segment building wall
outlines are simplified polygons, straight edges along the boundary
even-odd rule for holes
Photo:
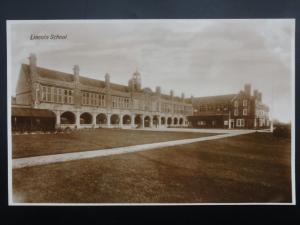
[[[160,94],[160,89],[153,93],[150,88],[141,89],[140,79],[139,74],[135,73],[129,83],[128,87],[114,84],[111,84],[109,75],[105,75],[105,81],[103,87],[88,86],[80,81],[79,70],[78,66],[74,67],[73,81],[58,80],[42,77],[37,72],[35,68],[36,64],[30,61],[29,70],[29,77],[34,76],[34,82],[30,82],[25,72],[21,70],[17,86],[17,104],[28,104],[35,108],[52,110],[56,115],[56,128],[60,127],[64,128],[69,127],[73,128],[94,127],[125,127],[123,126],[134,127],[147,125],[150,127],[163,127],[172,126],[183,127],[187,126],[187,115],[192,115],[192,107],[191,103],[187,103],[183,98],[174,97],[173,95],[168,96]],[[70,124],[63,124],[66,121],[74,121]],[[26,94],[21,93],[26,89]],[[166,123],[171,119],[170,124]],[[105,117],[107,119],[98,119]],[[130,125],[128,123],[130,117]]]
[[[248,129],[256,129],[267,128],[270,126],[269,117],[269,110],[267,106],[262,103],[262,94],[255,90],[253,95],[251,95],[251,86],[245,84],[245,88],[236,95],[229,95],[225,97],[220,96],[210,97],[211,101],[204,100],[200,98],[200,100],[194,100],[193,103],[194,112],[192,117],[188,117],[193,127],[208,128],[225,128]]]
[[[231,102],[231,119],[234,119],[232,128],[252,128],[254,127],[255,107],[255,102],[252,96],[241,91]]]

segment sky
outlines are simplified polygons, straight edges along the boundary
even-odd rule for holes
[[[148,87],[155,91],[155,86],[161,86],[163,93],[168,94],[173,90],[175,95],[180,96],[183,92],[187,98],[192,95],[196,97],[238,93],[243,87],[245,83],[251,83],[252,89],[257,89],[262,92],[263,100],[271,109],[271,117],[278,119],[283,122],[290,122],[292,115],[291,109],[292,99],[292,77],[294,66],[294,48],[292,41],[295,35],[294,30],[294,20],[283,19],[255,20],[121,20],[49,21],[33,21],[24,23],[16,22],[11,24],[8,37],[11,67],[11,92],[14,96],[21,63],[28,63],[28,57],[31,52],[37,54],[37,66],[69,73],[73,73],[72,69],[75,64],[80,65],[80,75],[103,80],[105,73],[110,73],[112,82],[127,85],[128,81],[136,70],[140,72],[142,79],[142,87]],[[30,40],[31,34],[38,35],[68,35],[66,40]]]

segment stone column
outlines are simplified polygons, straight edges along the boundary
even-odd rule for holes
[[[123,114],[119,115],[119,127],[121,127],[122,129],[123,125],[123,115],[121,115]]]
[[[80,128],[80,114],[81,114],[78,110],[76,113],[76,121],[75,121],[77,129],[78,128]]]
[[[162,117],[158,116],[158,128],[161,128],[161,118]]]
[[[108,113],[109,114],[106,114],[107,119],[106,123],[107,121],[107,126],[109,129],[110,125],[110,116],[112,116]]]
[[[144,128],[144,115],[141,115],[142,123],[142,128]]]
[[[93,113],[92,116],[92,123],[93,127],[96,127],[96,118],[97,114],[95,113]]]
[[[61,113],[60,111],[57,111],[55,112],[56,116],[56,126],[55,124],[56,128],[59,128],[61,123],[61,117],[60,119]]]
[[[133,114],[131,114],[131,128],[134,128],[135,126],[134,119],[135,121],[135,115]]]
[[[150,128],[154,127],[153,126],[153,117],[149,116],[150,120]]]

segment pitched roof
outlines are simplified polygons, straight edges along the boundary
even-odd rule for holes
[[[12,107],[12,116],[23,117],[36,117],[51,118],[55,118],[56,116],[52,111],[45,109],[40,109],[28,108],[16,107]]]
[[[105,82],[100,80],[89,78],[80,76],[79,79],[80,83],[85,85],[95,87],[99,87],[104,88],[105,86]]]
[[[200,97],[196,97],[192,100],[196,103],[201,104],[217,104],[226,103],[230,101],[230,100],[236,96],[236,94],[229,94],[227,95],[210,96]]]
[[[48,69],[40,67],[37,67],[37,71],[40,77],[48,79],[62,81],[69,82],[73,82],[74,80],[74,75],[72,74]],[[105,87],[105,81],[89,78],[84,76],[80,76],[79,79],[80,83],[88,86],[95,87],[101,87],[101,88]],[[111,88],[116,90],[123,91],[128,91],[128,87],[124,85],[117,84],[111,83]],[[29,73],[29,65],[25,64],[21,64],[23,68],[26,73]]]

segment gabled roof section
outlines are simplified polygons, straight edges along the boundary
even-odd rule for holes
[[[129,90],[128,86],[118,84],[112,83],[110,83],[110,87],[115,90],[126,92],[130,91]]]
[[[80,76],[79,79],[80,83],[84,85],[95,87],[99,87],[104,88],[105,86],[105,82],[100,80],[89,78]]]
[[[229,94],[227,95],[210,96],[202,97],[197,97],[193,98],[193,101],[198,104],[219,104],[226,103],[232,100],[237,94]]]
[[[67,82],[73,82],[74,80],[74,75],[72,74],[48,69],[40,67],[37,67],[37,70],[39,77],[52,80]],[[104,88],[105,86],[105,82],[101,80],[94,79],[83,76],[80,76],[79,79],[80,83],[87,86],[94,87],[99,87]],[[128,87],[124,85],[114,84],[115,83],[110,83],[110,85],[112,89],[126,92],[128,91]],[[29,65],[25,64],[22,64],[22,67],[25,72],[29,75],[30,70],[29,69]]]
[[[40,77],[48,79],[52,79],[62,81],[69,82],[73,82],[74,79],[73,74],[70,74],[53,70],[48,69],[39,67],[37,67],[37,71]]]

